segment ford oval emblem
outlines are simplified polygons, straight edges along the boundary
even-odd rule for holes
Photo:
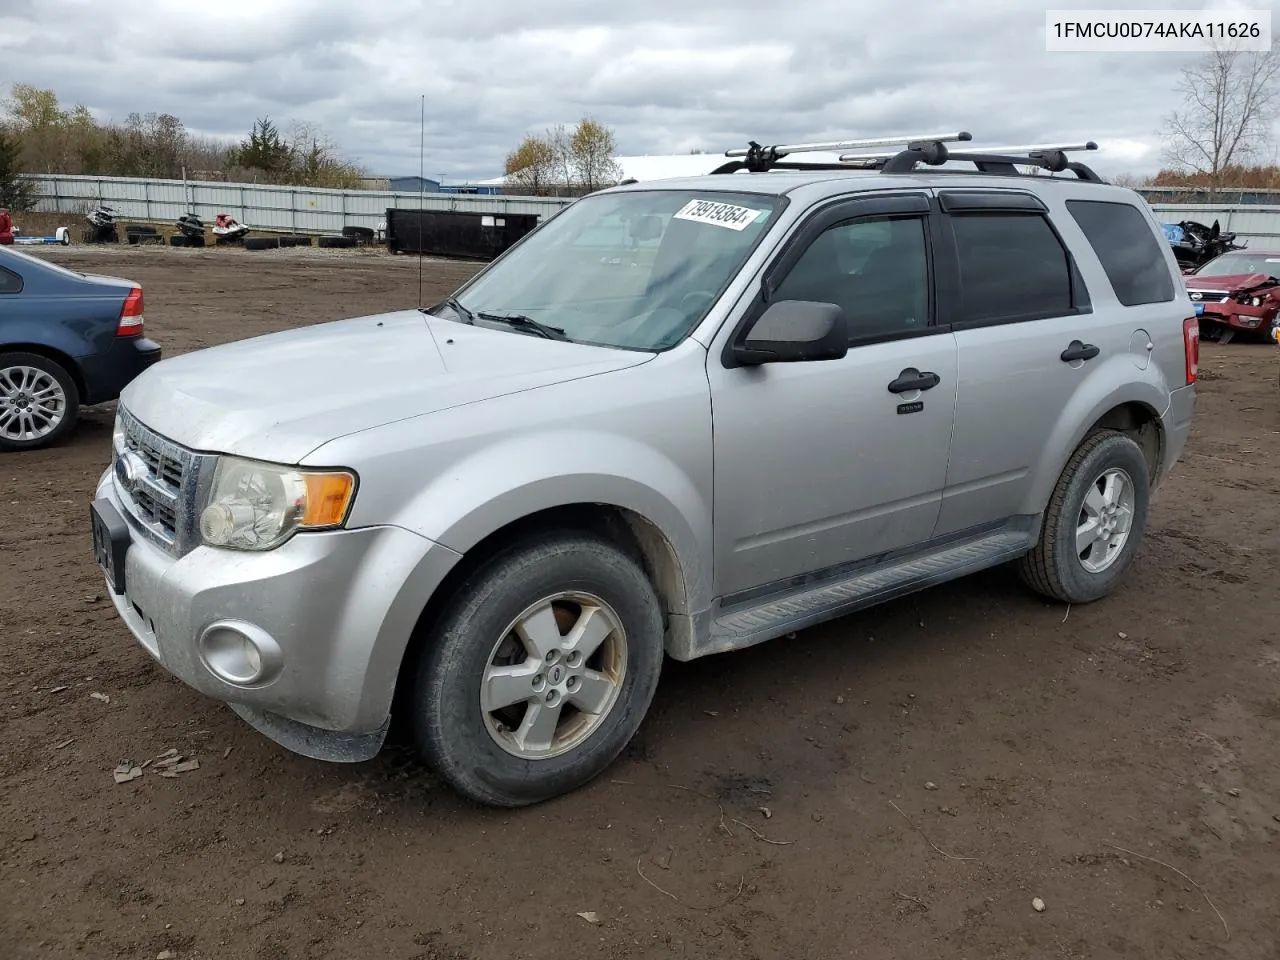
[[[149,473],[149,469],[145,461],[133,451],[126,451],[121,456],[117,465],[117,475],[125,489],[132,493],[139,489]]]
[[[1200,292],[1195,292],[1190,295],[1190,299],[1197,301],[1202,300],[1203,296]]]

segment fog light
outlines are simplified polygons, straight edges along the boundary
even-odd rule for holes
[[[241,621],[222,620],[209,624],[200,635],[198,647],[201,660],[213,675],[227,684],[245,687],[260,686],[273,680],[278,674],[282,665],[282,652],[270,635],[257,626]]]

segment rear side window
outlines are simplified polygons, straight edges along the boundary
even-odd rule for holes
[[[1135,206],[1123,202],[1068,200],[1066,206],[1088,240],[1099,259],[1120,303],[1126,307],[1174,300],[1175,286],[1162,249],[1146,218]]]
[[[1056,234],[1041,214],[1002,212],[953,214],[951,219],[960,269],[960,302],[955,320],[962,323],[1055,317],[1075,312],[1073,264]]]
[[[11,294],[21,292],[23,285],[22,277],[0,266],[0,294]]]

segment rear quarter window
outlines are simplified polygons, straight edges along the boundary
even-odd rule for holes
[[[1174,280],[1161,246],[1146,217],[1132,204],[1112,201],[1068,200],[1065,205],[1095,251],[1121,305],[1132,306],[1173,301],[1175,295]]]
[[[23,282],[21,276],[7,269],[0,267],[0,294],[13,294],[21,292],[23,286]]]

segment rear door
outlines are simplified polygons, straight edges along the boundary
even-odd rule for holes
[[[1095,312],[1079,268],[1042,200],[1028,190],[957,188],[937,190],[943,217],[940,275],[948,293],[943,303],[956,340],[960,383],[949,466],[936,535],[945,536],[992,526],[1024,513],[1039,513],[1029,505],[1037,473],[1060,420],[1087,377],[1113,357],[1129,352],[1130,334],[1117,325],[1113,314]]]
[[[714,411],[716,591],[721,597],[793,584],[793,578],[836,576],[844,566],[927,542],[938,516],[956,395],[956,351],[952,336],[933,322],[932,252],[935,221],[926,191],[888,193],[841,201],[816,212],[803,224],[764,274],[770,301],[802,299],[841,305],[850,321],[850,351],[842,360],[736,367],[717,349],[708,356],[708,371]],[[762,293],[751,303],[736,327],[749,322],[766,306]],[[919,379],[924,389],[910,388]]]

